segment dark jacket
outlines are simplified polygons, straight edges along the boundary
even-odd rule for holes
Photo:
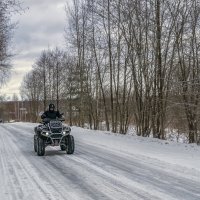
[[[47,118],[52,119],[61,118],[62,116],[59,111],[48,111],[50,110],[46,111],[42,114],[41,118],[43,119]]]

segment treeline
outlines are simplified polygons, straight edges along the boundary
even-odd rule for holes
[[[85,123],[90,124],[90,128],[99,129],[101,124],[105,123],[106,129],[115,132],[126,133],[130,124],[135,124],[137,131],[137,135],[148,136],[152,133],[155,138],[165,139],[165,128],[170,127],[183,131],[187,131],[190,143],[197,142],[199,137],[199,124],[200,72],[199,59],[200,37],[200,0],[118,0],[114,1],[108,0],[73,0],[73,4],[66,11],[70,16],[68,20],[66,32],[67,50],[63,52],[57,49],[44,51],[33,66],[33,70],[25,77],[22,87],[22,92],[32,103],[33,114],[36,118],[38,102],[42,101],[45,109],[48,101],[55,101],[59,109],[63,109],[68,117],[71,125],[75,123],[83,127]]]

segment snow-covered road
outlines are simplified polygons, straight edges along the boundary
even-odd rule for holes
[[[122,144],[119,151],[111,141],[108,141],[113,144],[109,147],[100,141],[95,141],[97,137],[90,137],[91,134],[81,133],[79,128],[73,128],[72,133],[75,137],[76,148],[74,155],[68,155],[61,151],[60,152],[58,147],[47,147],[45,157],[38,157],[33,150],[33,124],[12,123],[14,124],[0,124],[0,200],[57,200],[133,200],[200,200],[200,171],[179,165],[166,162],[152,157],[138,154],[133,144],[132,153],[126,152]],[[112,137],[105,135],[106,140],[112,140]],[[103,133],[100,137],[104,137]]]

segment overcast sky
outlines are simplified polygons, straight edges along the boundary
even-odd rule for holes
[[[12,44],[12,53],[16,54],[12,61],[13,65],[12,73],[10,81],[0,91],[1,95],[3,93],[11,97],[13,93],[19,94],[19,89],[24,75],[31,70],[33,64],[37,58],[40,54],[42,50],[50,48],[58,47],[65,48],[64,31],[66,24],[67,19],[65,11],[66,1],[70,1],[68,0],[25,0],[23,6],[30,8],[20,15],[14,16],[12,21],[18,21],[18,26],[14,33],[14,36]]]

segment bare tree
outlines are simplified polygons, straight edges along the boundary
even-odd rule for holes
[[[56,101],[58,106],[66,109],[66,113],[69,117],[70,125],[75,124],[83,127],[87,122],[90,128],[98,129],[103,128],[124,134],[127,132],[130,124],[136,126],[137,134],[143,136],[148,136],[152,134],[155,138],[165,139],[165,129],[168,125],[180,129],[181,123],[186,121],[180,118],[184,109],[188,124],[189,142],[197,142],[199,127],[199,94],[200,90],[199,83],[199,55],[200,39],[199,35],[200,9],[200,4],[198,0],[191,1],[185,0],[119,0],[115,1],[107,0],[73,0],[73,4],[69,8],[70,15],[66,32],[67,52],[62,52],[58,50],[46,51],[35,64],[34,70],[39,71],[40,75],[39,79],[43,86],[41,99],[45,102],[50,101]],[[174,110],[175,115],[170,114]]]
[[[15,28],[15,25],[10,22],[11,15],[11,13],[16,12],[18,12],[21,8],[20,9],[20,4],[18,1],[12,0],[1,0],[0,3],[0,87],[6,81],[9,76],[9,74],[11,66],[10,64],[11,54],[9,51],[9,47],[10,41],[12,34],[11,34],[13,29]]]

